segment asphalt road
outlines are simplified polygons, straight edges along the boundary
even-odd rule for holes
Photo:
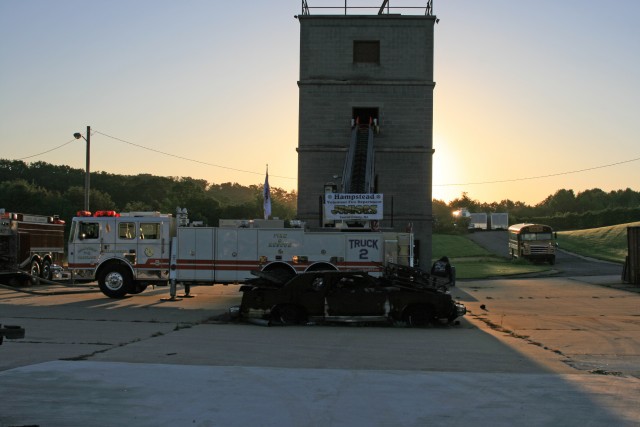
[[[473,281],[462,283],[452,291],[471,311],[457,326],[436,326],[420,329],[397,327],[344,326],[265,327],[223,321],[220,316],[241,300],[237,286],[194,287],[194,298],[165,302],[169,289],[160,288],[117,301],[106,298],[93,286],[27,288],[24,293],[0,287],[0,323],[24,325],[28,333],[23,340],[6,340],[0,348],[0,425],[78,426],[82,425],[199,426],[229,425],[328,426],[376,425],[381,426],[467,425],[520,426],[640,425],[640,323],[639,318],[640,294],[621,284],[617,276],[593,276]]]
[[[596,260],[583,257],[564,251],[560,248],[556,255],[556,261],[553,267],[552,275],[560,277],[583,276],[622,275],[622,265],[614,263]],[[469,234],[470,239],[489,251],[499,256],[508,258],[508,238],[507,231],[480,231]]]

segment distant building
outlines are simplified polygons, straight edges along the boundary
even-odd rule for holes
[[[396,10],[381,1],[383,6],[379,14],[364,14],[363,10],[345,8],[332,15],[324,9],[305,8],[298,18],[300,25],[299,126],[298,159],[298,217],[311,226],[319,226],[321,221],[319,204],[325,185],[341,175],[350,141],[352,120],[366,123],[371,119],[377,119],[380,131],[375,137],[375,192],[384,194],[384,218],[380,227],[400,231],[412,228],[418,243],[416,250],[421,266],[431,266],[432,208],[432,174],[433,90],[434,26],[437,18],[431,14],[430,0],[425,8]]]

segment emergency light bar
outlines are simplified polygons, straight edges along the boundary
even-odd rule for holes
[[[111,210],[105,210],[101,211],[96,211],[94,215],[96,217],[120,217],[120,214],[115,211]]]

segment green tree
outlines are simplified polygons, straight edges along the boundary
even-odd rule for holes
[[[53,215],[49,210],[50,206],[56,205],[56,195],[43,188],[30,183],[23,179],[19,179],[0,183],[0,207],[4,208],[8,211],[44,215]]]
[[[558,213],[576,212],[576,198],[573,190],[560,189],[553,195],[547,197],[544,201],[537,205],[543,215],[547,215],[560,214]]]
[[[450,202],[450,206],[456,209],[467,208],[471,212],[480,212],[481,203],[476,200],[470,198],[467,192],[463,192],[460,198],[456,198]]]
[[[449,233],[455,231],[455,223],[454,219],[453,214],[454,209],[441,200],[434,199],[432,202],[432,214],[434,219],[433,226],[433,231],[440,233]]]
[[[92,188],[89,193],[89,206],[92,212],[100,210],[117,210],[115,204],[108,193]],[[73,215],[78,211],[83,210],[84,204],[85,191],[84,187],[73,186],[66,191],[63,196],[66,201],[69,211]]]
[[[595,189],[586,190],[577,194],[575,200],[576,212],[581,213],[589,211],[596,211],[604,209],[609,206],[609,197],[605,192],[598,188],[593,188]]]

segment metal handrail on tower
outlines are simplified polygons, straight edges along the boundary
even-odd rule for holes
[[[302,0],[301,16],[310,15],[312,10],[337,11],[344,11],[344,15],[347,15],[349,10],[377,10],[377,15],[382,15],[395,13],[398,11],[406,10],[411,11],[424,9],[426,16],[432,16],[433,12],[433,0],[426,0],[426,6],[390,6],[390,0],[383,0],[381,6],[348,6],[348,1],[344,0],[344,6],[314,6],[310,7],[307,0]]]

